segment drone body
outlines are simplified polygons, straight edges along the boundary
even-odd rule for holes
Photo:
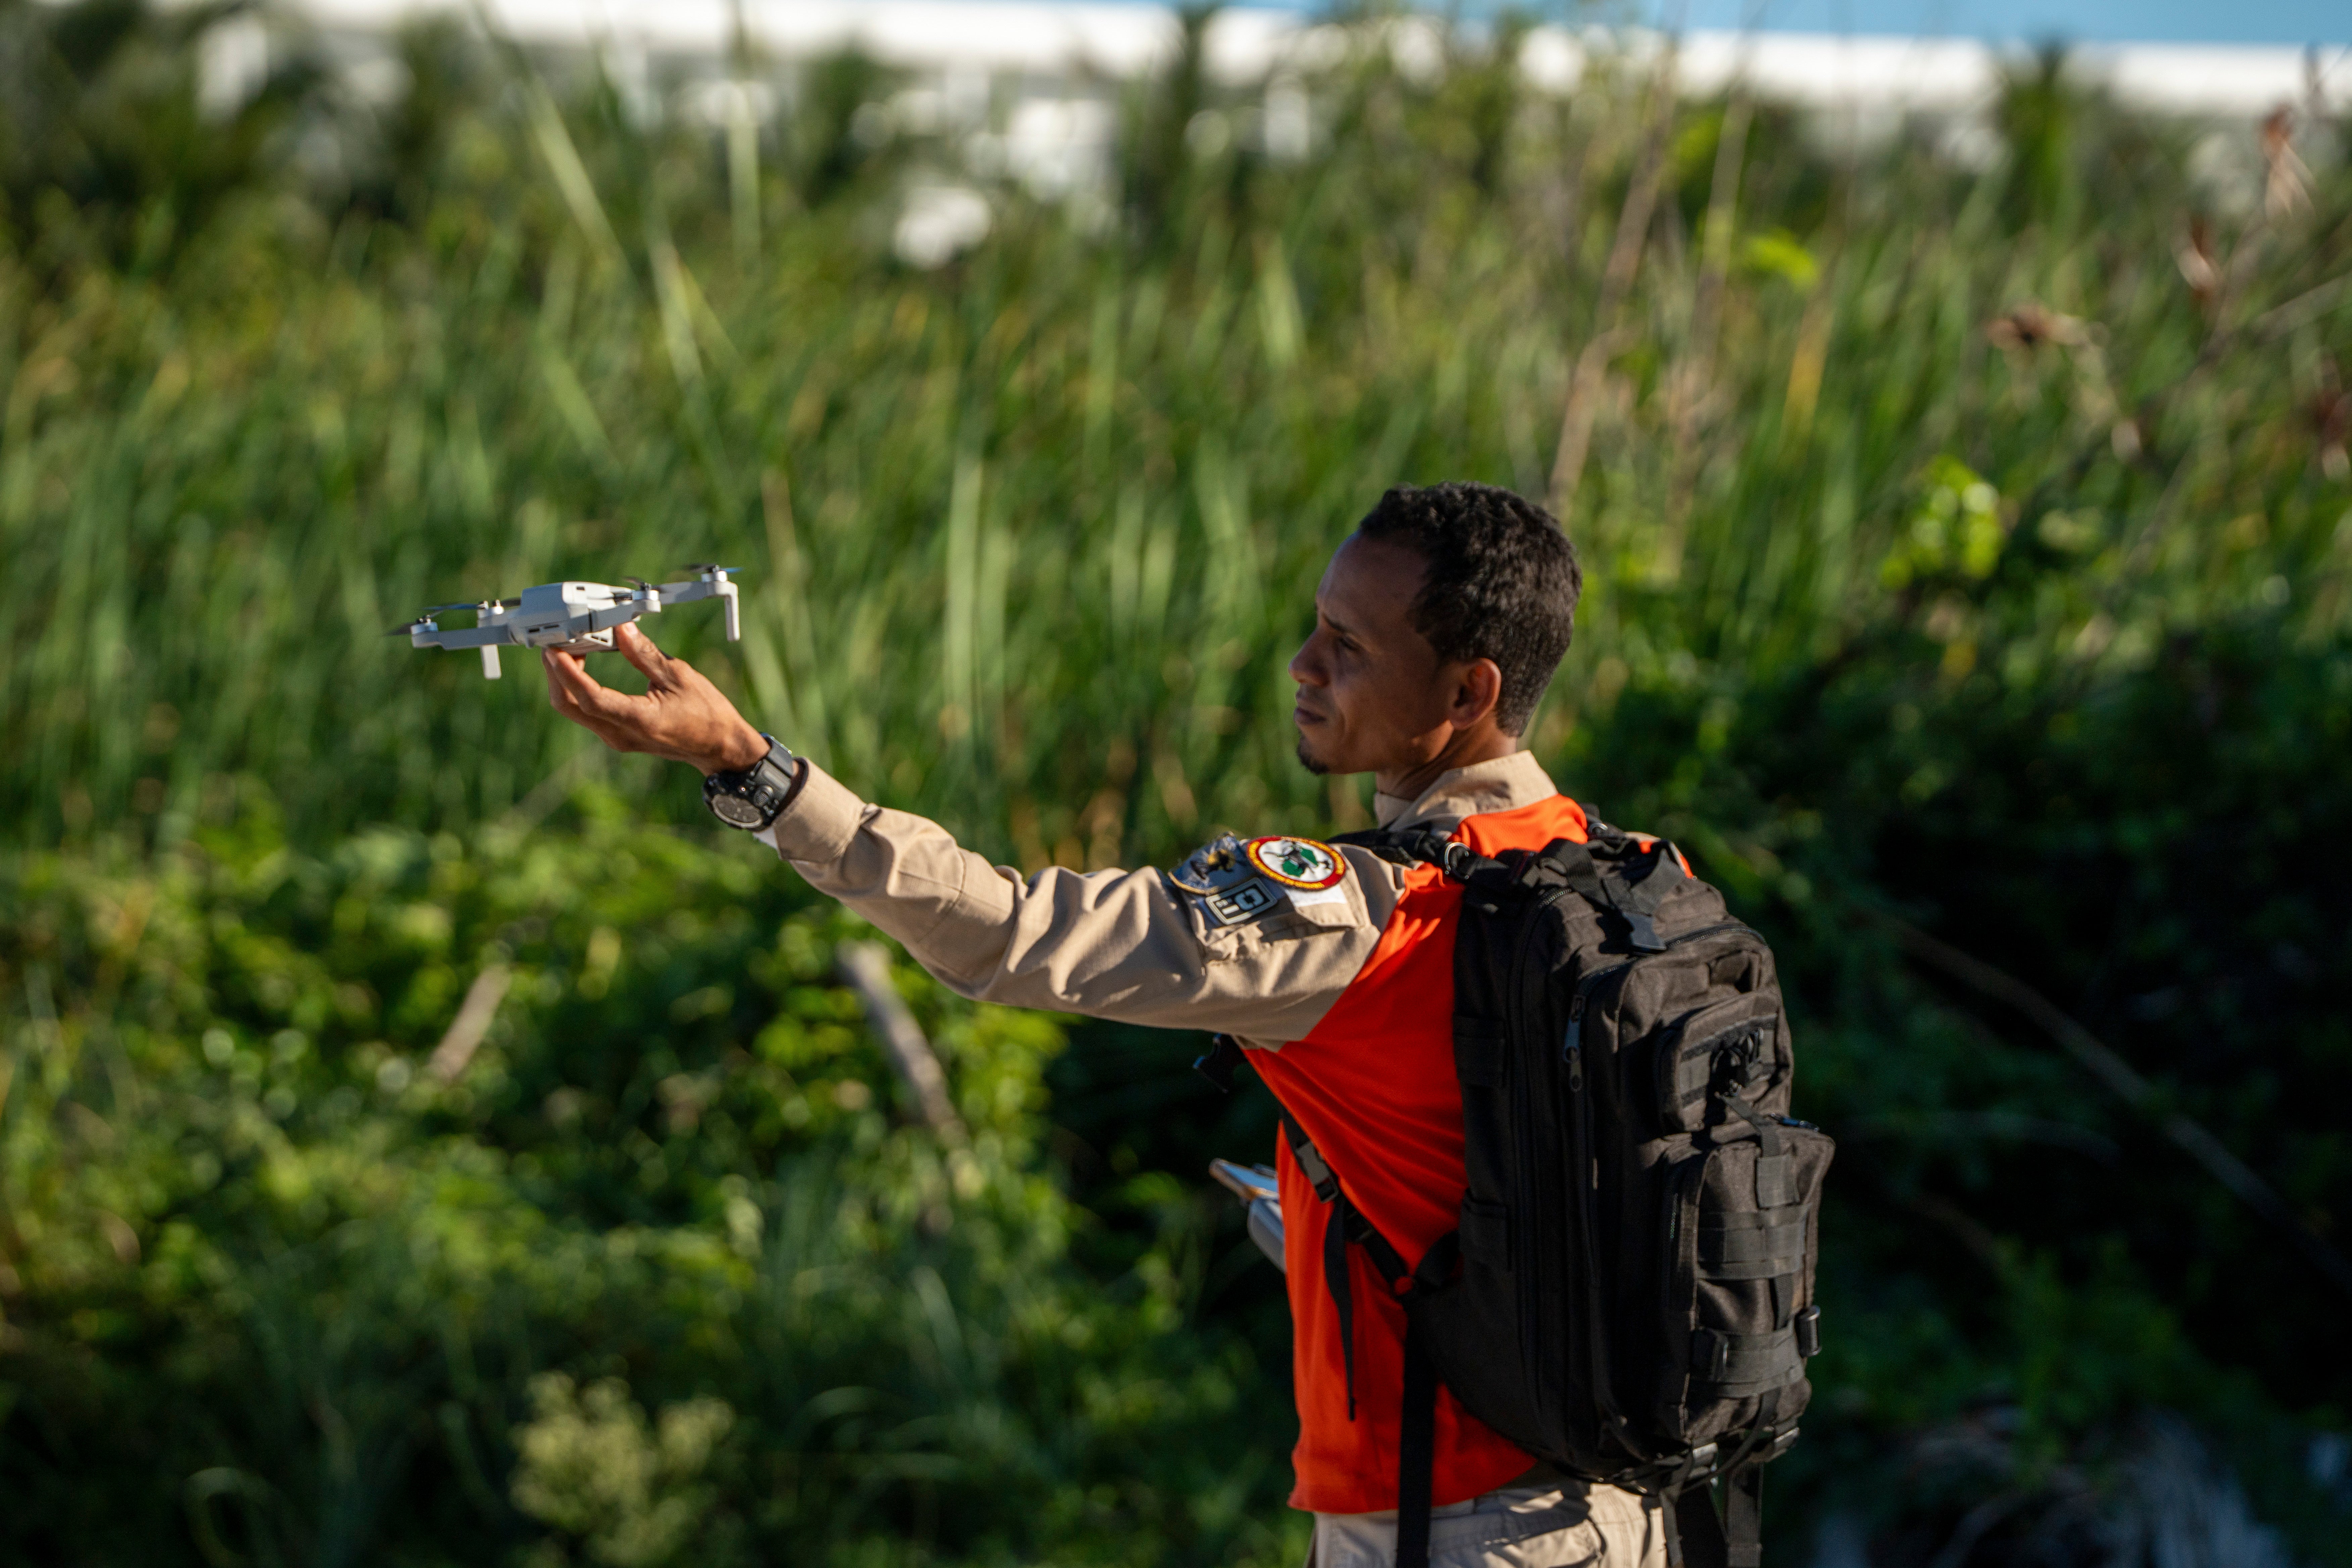
[[[486,679],[500,678],[499,647],[504,645],[580,653],[612,649],[615,626],[674,605],[717,596],[724,601],[728,640],[740,638],[739,589],[727,574],[737,568],[697,564],[694,581],[656,585],[634,578],[635,588],[571,580],[531,587],[519,598],[436,605],[390,635],[408,635],[414,647],[479,648]],[[436,621],[440,613],[473,609],[478,618],[475,627],[444,630]]]

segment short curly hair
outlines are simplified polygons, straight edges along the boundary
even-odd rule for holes
[[[1570,642],[1582,577],[1572,544],[1551,513],[1511,491],[1479,483],[1446,482],[1422,488],[1391,488],[1357,528],[1360,537],[1402,545],[1424,559],[1427,576],[1412,605],[1412,622],[1446,664],[1491,658],[1501,671],[1501,689],[1496,710],[1498,726],[1513,735],[1523,733]]]

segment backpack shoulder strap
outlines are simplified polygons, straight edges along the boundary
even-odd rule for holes
[[[1348,1199],[1336,1176],[1303,1129],[1286,1109],[1279,1115],[1291,1153],[1328,1211],[1323,1241],[1324,1274],[1339,1318],[1349,1420],[1355,1419],[1353,1291],[1345,1252],[1349,1242],[1360,1247],[1393,1293],[1402,1298],[1438,1288],[1452,1275],[1459,1252],[1458,1233],[1449,1233],[1432,1245],[1417,1268],[1409,1267],[1396,1248]],[[1428,1354],[1418,1317],[1408,1310],[1400,1418],[1397,1568],[1428,1568],[1433,1486],[1435,1405],[1439,1376]]]
[[[1217,1033],[1212,1037],[1211,1049],[1194,1061],[1193,1067],[1220,1094],[1230,1094],[1234,1089],[1234,1074],[1246,1064],[1245,1049],[1235,1037],[1227,1033]]]
[[[1396,865],[1431,864],[1437,867],[1453,879],[1465,881],[1479,867],[1496,864],[1478,856],[1470,847],[1430,828],[1362,830],[1338,836],[1328,842],[1365,848]]]
[[[1392,1289],[1411,1273],[1395,1247],[1349,1199],[1327,1162],[1286,1108],[1281,1108],[1278,1116],[1292,1154],[1327,1212],[1322,1250],[1326,1284],[1337,1313],[1342,1350],[1349,1420],[1356,1419],[1353,1293],[1345,1250],[1350,1240],[1360,1246]]]

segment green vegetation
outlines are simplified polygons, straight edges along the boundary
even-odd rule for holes
[[[202,101],[196,15],[0,3],[0,1552],[51,1563],[1292,1562],[1286,1343],[1276,1285],[1195,1173],[1271,1142],[1262,1095],[1216,1104],[1182,1069],[1192,1040],[971,1009],[898,973],[948,1063],[969,1146],[916,1131],[831,954],[848,925],[702,816],[687,776],[597,752],[548,712],[526,660],[500,682],[379,634],[423,604],[716,557],[747,568],[743,643],[691,609],[650,628],[854,784],[1020,865],[1167,862],[1218,826],[1311,832],[1361,824],[1364,796],[1291,763],[1283,666],[1325,553],[1385,484],[1469,476],[1558,497],[1590,571],[1579,640],[1530,739],[1565,786],[1617,821],[1673,834],[1782,952],[1807,1062],[1801,1110],[1837,1133],[1816,1417],[1773,1483],[1780,1562],[1840,1519],[1887,1562],[2077,1562],[2126,1524],[2156,1412],[2178,1413],[2305,1561],[2344,1562],[2346,1486],[2316,1434],[2352,1424],[2336,1289],[2306,1254],[2342,1231],[2352,1152],[2336,1101],[2351,1067],[2352,742],[2351,186],[2326,123],[2212,129],[2136,120],[2044,65],[2022,69],[1996,117],[2005,153],[1977,170],[1927,124],[1869,144],[1746,100],[1668,103],[1604,63],[1571,100],[1538,97],[1468,35],[1429,73],[1392,66],[1371,21],[1307,78],[1318,132],[1302,159],[1262,153],[1257,102],[1182,60],[1125,95],[1109,184],[1066,205],[970,173],[869,61],[747,70],[799,86],[758,117],[667,112],[583,68],[415,33],[399,91],[366,100],[296,58],[241,108]],[[1922,958],[1921,931],[2040,991],[2155,1084],[2138,1109],[2109,1093],[2025,1016]],[[906,192],[952,176],[989,190],[993,232],[937,271],[892,259]],[[2285,1225],[2260,1218],[2164,1136],[2189,1115],[2283,1197]],[[473,1058],[435,1069],[435,1046],[484,974],[506,985]]]
[[[1061,1034],[1047,1019],[959,1005],[903,976],[953,1075],[969,1144],[945,1156],[929,1136],[892,1125],[889,1079],[830,962],[847,920],[747,859],[624,825],[619,806],[583,798],[589,814],[561,837],[491,826],[465,840],[374,828],[307,858],[251,816],[159,863],[34,856],[13,868],[5,931],[32,1012],[11,1021],[9,1421],[12,1550],[37,1560],[333,1562],[518,1555],[551,1525],[594,1563],[767,1562],[777,1541],[827,1541],[845,1561],[906,1561],[910,1539],[982,1560],[1138,1561],[1137,1531],[1203,1561],[1267,1553],[1277,1510],[1243,1506],[1280,1477],[1280,1449],[1231,1454],[1218,1446],[1255,1369],[1237,1348],[1199,1355],[1182,1342],[1184,1280],[1149,1266],[1104,1289],[1066,1260],[1080,1214],[1043,1173],[1039,1071]],[[474,971],[487,961],[509,977],[504,1021],[452,1080],[427,1054]]]

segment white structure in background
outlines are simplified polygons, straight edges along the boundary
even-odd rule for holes
[[[963,185],[925,184],[911,187],[893,233],[893,249],[900,259],[919,268],[936,268],[979,244],[990,233],[992,218],[989,204],[982,193]]]
[[[1113,105],[1095,98],[1025,98],[1013,104],[1001,143],[1004,170],[1043,198],[1065,197],[1099,185],[1108,178],[1116,118]]]
[[[268,28],[260,19],[248,14],[232,16],[206,30],[199,45],[199,110],[215,121],[235,111],[259,91],[266,82],[268,66]]]
[[[942,95],[972,100],[971,81],[995,78],[1071,80],[1128,78],[1166,62],[1179,35],[1172,11],[1152,5],[1024,3],[1021,0],[484,0],[478,10],[520,42],[603,48],[619,56],[726,59],[738,14],[756,47],[777,58],[806,58],[855,46],[886,62],[931,76]],[[1970,40],[1771,33],[1692,32],[1681,40],[1679,72],[1689,91],[1711,93],[1739,73],[1763,96],[1819,107],[1865,105],[1956,110],[1981,102],[1999,79],[2000,56]],[[2307,51],[2288,46],[2085,45],[2074,53],[2077,67],[2129,102],[2175,111],[2246,116],[2307,94]],[[1211,76],[1230,85],[1260,84],[1285,68],[1331,58],[1333,32],[1303,11],[1238,9],[1219,13],[1209,32],[1206,61]],[[1591,54],[1624,48],[1654,53],[1659,37],[1552,27],[1536,28],[1527,39],[1521,65],[1535,84],[1557,91],[1573,89]],[[419,10],[477,15],[463,0],[289,0],[289,10],[325,32],[380,36]],[[2338,109],[2352,107],[2352,13],[2347,13],[2340,38],[2318,44],[2323,97]],[[1391,48],[1407,72],[1434,70],[1443,58],[1435,24],[1407,17],[1393,25]],[[232,68],[252,73],[249,44],[239,43]]]
[[[1173,12],[1157,5],[989,0],[280,0],[348,62],[354,84],[382,89],[387,34],[419,11],[484,17],[524,45],[600,51],[626,98],[651,111],[658,80],[690,79],[680,107],[741,134],[773,107],[772,87],[730,80],[738,19],[760,57],[789,63],[856,47],[914,79],[872,119],[870,130],[951,138],[973,176],[1011,180],[1039,198],[1067,202],[1081,223],[1102,219],[1117,125],[1116,84],[1169,62],[1181,37]],[[1695,32],[1674,44],[1680,89],[1704,97],[1743,80],[1757,96],[1814,110],[1823,131],[1843,141],[1873,140],[1922,112],[1941,120],[1938,142],[1956,162],[1981,165],[1999,153],[1988,115],[2007,62],[1984,44],[1953,39]],[[2073,68],[2135,107],[2239,122],[2211,138],[2206,162],[2251,155],[2253,121],[2284,103],[2341,114],[2352,109],[2352,49],[2165,45],[2083,46],[2069,57]],[[1206,37],[1204,64],[1213,81],[1263,94],[1258,108],[1192,128],[1196,147],[1221,148],[1240,135],[1270,158],[1295,162],[1311,152],[1317,126],[1302,75],[1336,60],[1349,45],[1339,30],[1301,12],[1239,8],[1218,13]],[[986,237],[991,220],[987,196],[939,173],[910,187],[893,237],[898,255],[914,266],[938,266]],[[1655,60],[1669,45],[1660,35],[1547,26],[1526,36],[1518,64],[1532,87],[1560,95],[1575,90],[1593,59],[1625,55]],[[264,78],[268,44],[258,24],[241,19],[217,29],[205,55],[205,104],[235,106]],[[1444,40],[1435,21],[1409,16],[1387,23],[1387,45],[1400,70],[1423,78],[1443,68]]]

